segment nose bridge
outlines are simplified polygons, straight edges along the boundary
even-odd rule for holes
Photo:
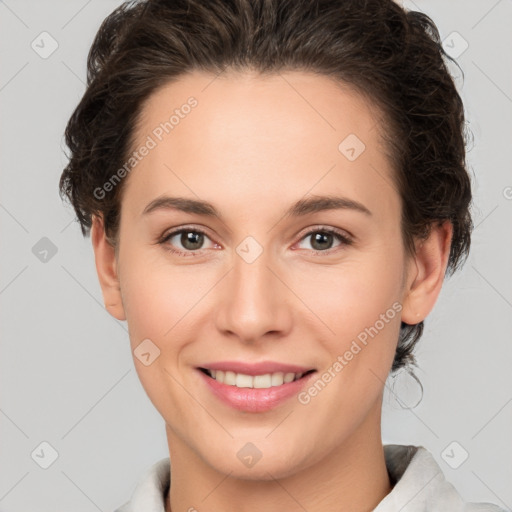
[[[244,340],[255,340],[270,331],[280,331],[286,328],[286,313],[283,287],[270,268],[272,268],[271,253],[262,247],[255,244],[253,240],[246,240],[238,246],[234,255],[232,271],[226,276],[227,280],[226,300],[222,301],[223,311],[219,312],[218,318],[219,328],[225,331],[231,331]]]
[[[275,278],[268,268],[271,264],[269,254],[265,251],[252,260],[246,258],[238,252],[234,260],[234,266],[232,274],[232,278],[234,282],[234,288],[237,293],[241,294],[241,298],[248,297],[253,302],[261,299],[266,296],[275,283],[271,282]]]

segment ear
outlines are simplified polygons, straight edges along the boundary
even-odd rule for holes
[[[91,239],[94,251],[96,268],[101,288],[106,309],[112,316],[119,320],[126,320],[126,318],[122,301],[117,270],[117,265],[115,249],[107,239],[105,233],[103,219],[97,216],[93,216],[91,230]]]
[[[417,243],[415,256],[411,256],[410,269],[404,293],[402,313],[402,321],[410,325],[415,325],[424,320],[433,308],[441,290],[444,279],[450,252],[453,229],[451,222],[446,221],[432,226],[430,234],[427,239]]]

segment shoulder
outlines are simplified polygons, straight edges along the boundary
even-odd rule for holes
[[[452,512],[507,512],[495,504],[487,503],[467,503],[451,483],[447,481],[442,470],[430,452],[422,446],[402,445],[384,445],[384,451],[388,472],[393,489],[374,510],[374,512],[392,512],[403,508],[409,512],[425,512],[433,510],[448,510]]]
[[[170,459],[167,457],[155,463],[145,471],[139,479],[132,494],[131,499],[115,510],[114,512],[165,512],[165,495],[170,484]]]

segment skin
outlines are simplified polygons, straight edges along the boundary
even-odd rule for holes
[[[160,349],[160,356],[147,367],[134,356],[134,365],[146,393],[164,419],[172,468],[172,488],[166,499],[166,511],[282,511],[371,511],[391,490],[384,459],[380,425],[383,390],[394,357],[401,320],[412,325],[423,320],[432,309],[442,286],[453,230],[449,223],[434,226],[428,240],[417,242],[415,256],[406,255],[400,229],[401,201],[393,182],[393,172],[378,134],[381,124],[377,108],[349,87],[340,87],[328,78],[296,71],[263,77],[249,72],[225,73],[216,78],[203,72],[190,73],[156,91],[145,104],[137,134],[138,148],[153,130],[192,95],[199,103],[129,174],[123,194],[117,251],[106,240],[101,217],[95,217],[91,235],[98,273],[106,308],[115,318],[128,322],[132,352],[147,337]],[[397,301],[403,307],[307,406],[293,397],[278,407],[265,413],[240,412],[219,401],[205,385],[195,368],[206,362],[229,360],[287,362],[317,369],[321,375],[366,327],[373,325]],[[361,202],[372,215],[348,209],[327,210],[300,217],[282,217],[287,207],[301,198],[331,194]],[[141,215],[148,203],[163,194],[210,201],[220,212],[223,220],[169,209]],[[174,254],[165,247],[190,252],[177,235],[163,245],[156,242],[170,230],[182,226],[203,228],[207,234],[195,257]],[[307,230],[331,226],[351,235],[354,242],[347,246],[334,237],[319,247]],[[355,161],[349,161],[337,148],[348,134],[355,134],[367,147]],[[250,235],[263,247],[263,253],[249,265],[235,250]],[[257,446],[263,457],[252,467],[245,467],[236,454],[248,441]]]

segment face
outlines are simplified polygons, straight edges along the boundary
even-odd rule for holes
[[[123,191],[116,271],[119,281],[121,306],[112,313],[128,322],[132,352],[147,354],[133,361],[144,389],[166,423],[171,445],[187,450],[211,468],[249,478],[279,477],[303,469],[379,430],[382,390],[394,357],[414,262],[406,257],[400,229],[401,205],[388,159],[379,137],[380,124],[377,109],[348,87],[343,88],[326,78],[299,72],[263,77],[246,73],[215,76],[194,72],[158,90],[145,103],[134,149],[151,146],[129,174]],[[209,203],[205,205],[161,200],[166,197]],[[164,124],[178,108],[172,129]],[[263,457],[251,468],[249,458],[259,454]]]

